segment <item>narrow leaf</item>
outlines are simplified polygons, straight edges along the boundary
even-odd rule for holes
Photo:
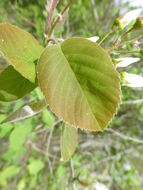
[[[114,59],[114,61],[116,65],[116,67],[126,67],[130,65],[139,61],[141,59],[139,58],[127,57],[125,58],[120,58]]]
[[[11,114],[3,121],[0,123],[3,124],[10,123],[20,121],[33,116],[37,114],[43,110],[46,106],[46,103],[44,99],[43,101],[37,102],[32,102],[29,104],[22,107],[15,112]]]
[[[9,24],[0,24],[0,50],[6,58],[14,67],[17,71],[21,73],[24,77],[28,79],[32,82],[35,82],[36,74],[35,68],[35,64],[39,57],[43,48],[44,47],[40,46],[36,39],[30,34],[27,32],[13,25]]]
[[[28,80],[19,74],[12,66],[8,66],[7,68],[0,73],[0,101],[11,101],[16,100],[22,97],[31,91],[36,87],[36,85],[32,83]]]
[[[83,38],[69,38],[62,43],[61,46],[59,45],[48,46],[42,54],[39,60],[38,65],[38,78],[41,89],[45,97],[47,102],[54,113],[61,119],[68,123],[80,128],[85,129],[92,131],[102,131],[106,127],[108,123],[113,117],[116,112],[118,105],[120,101],[120,78],[118,73],[115,69],[109,57],[105,51],[99,46],[95,43]]]
[[[75,151],[77,143],[78,137],[77,129],[76,128],[66,124],[65,125],[63,128],[63,132],[61,138],[61,154],[62,158],[64,161],[68,161],[71,157],[72,155]]]

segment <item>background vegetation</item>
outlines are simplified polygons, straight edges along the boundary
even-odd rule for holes
[[[0,127],[0,189],[3,190],[68,190],[72,189],[111,190],[143,190],[143,123],[143,89],[136,90],[126,87],[122,87],[122,102],[115,118],[104,133],[91,133],[79,131],[78,146],[74,155],[70,161],[65,163],[61,160],[60,149],[60,143],[61,125],[50,111],[46,109],[41,113],[31,118],[18,123],[2,125]],[[115,19],[122,13],[134,8],[130,6],[130,2],[126,3],[122,1],[106,0],[77,0],[71,7],[66,17],[64,25],[57,27],[55,37],[64,38],[72,36],[78,36],[89,37],[97,35],[101,39],[110,29]],[[47,13],[45,5],[45,0],[0,0],[0,22],[9,22],[23,28],[31,33],[42,42],[45,29],[45,22],[47,19]],[[16,110],[23,105],[33,100],[41,98],[41,94],[38,88],[31,93],[31,94],[16,102],[8,103],[0,103],[0,121],[10,113]],[[143,64],[141,55],[141,61],[126,69],[126,70],[136,74],[143,75]],[[61,10],[62,10],[68,1],[66,0],[61,0],[55,12],[55,16]],[[113,40],[114,36],[112,36],[102,45],[107,48]],[[1,57],[0,62],[0,70],[3,70],[3,61]],[[134,51],[134,46],[130,43],[127,48]],[[117,31],[116,37],[119,35]],[[127,39],[131,37],[130,34]]]

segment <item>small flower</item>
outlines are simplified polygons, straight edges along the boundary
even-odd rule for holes
[[[123,16],[119,18],[118,18],[114,21],[114,25],[116,25],[122,30],[132,21],[136,19],[137,19],[137,18],[141,12],[141,9],[135,9],[137,10],[133,10],[128,12]]]
[[[142,29],[143,27],[143,17],[138,17],[136,20],[135,24],[134,24],[133,28],[137,30],[138,29]]]
[[[87,39],[93,42],[97,42],[99,39],[99,37],[98,36],[94,36]]]
[[[143,77],[139,76],[141,75],[132,74],[124,72],[121,73],[122,85],[125,86],[126,86],[134,88],[139,88],[143,87]]]

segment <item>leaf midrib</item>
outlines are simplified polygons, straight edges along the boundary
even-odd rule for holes
[[[79,83],[75,74],[70,66],[70,65],[65,55],[64,54],[60,45],[58,45],[56,46],[60,48],[61,52],[63,55],[69,67],[68,67],[73,76],[73,77],[75,80],[75,81],[77,84],[81,93],[82,93],[85,99],[90,111],[92,115],[92,116],[95,120],[98,125],[97,128],[101,128],[99,129],[102,130],[104,129],[99,125],[98,121],[95,117],[95,115],[94,115],[89,103],[86,96],[83,91]]]

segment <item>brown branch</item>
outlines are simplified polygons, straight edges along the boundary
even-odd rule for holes
[[[50,37],[52,34],[55,27],[60,21],[61,17],[63,17],[63,16],[72,3],[73,1],[74,0],[70,0],[69,2],[63,10],[58,16],[57,18],[53,23],[51,27],[51,31],[50,31],[48,36]],[[59,17],[59,15],[60,15],[60,16]]]
[[[143,144],[143,141],[134,137],[130,137],[125,135],[110,128],[107,128],[106,131],[110,132],[119,137],[125,140],[131,141],[135,143]]]

